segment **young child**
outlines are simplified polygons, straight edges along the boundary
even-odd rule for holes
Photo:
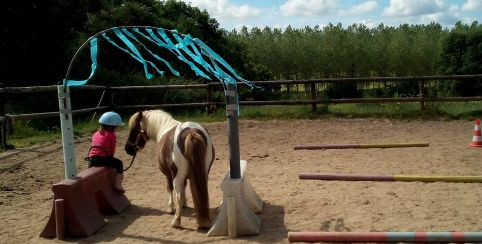
[[[115,132],[119,127],[123,125],[121,118],[118,113],[112,112],[106,112],[100,117],[99,121],[100,125],[100,129],[93,134],[91,148],[89,152],[90,161],[89,166],[90,167],[94,166],[101,167],[103,166],[115,168],[116,172],[117,172],[115,185],[115,189],[121,192],[126,192],[122,185],[123,179],[124,178],[123,171],[123,163],[121,160],[114,157],[116,144],[116,136]]]

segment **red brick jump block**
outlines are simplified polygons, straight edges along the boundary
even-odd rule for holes
[[[65,179],[60,182],[53,185],[52,190],[54,194],[54,203],[50,217],[44,229],[40,235],[41,237],[62,239],[65,237],[85,237],[91,235],[105,225],[104,215],[120,214],[130,203],[126,196],[122,193],[114,189],[116,172],[112,168],[102,167],[91,167],[79,173],[77,179]]]

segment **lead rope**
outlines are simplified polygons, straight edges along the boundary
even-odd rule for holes
[[[127,171],[133,164],[134,160],[136,156],[135,154],[132,158],[132,159],[128,167],[124,169],[123,168],[123,172]]]
[[[90,147],[86,157],[85,156],[84,160],[89,162],[90,164],[90,160],[91,160],[89,156],[88,156],[90,152],[91,149],[95,147],[100,148],[106,152],[107,152],[105,148],[101,146],[95,145],[94,145]],[[133,164],[134,160],[136,156],[135,154],[132,158],[132,159],[128,167],[124,169],[123,168],[123,172],[127,171]]]

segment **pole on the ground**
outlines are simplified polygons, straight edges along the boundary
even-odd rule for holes
[[[335,144],[313,145],[296,145],[294,146],[294,150],[313,150],[334,149],[357,149],[380,148],[392,148],[415,147],[428,147],[429,143],[424,142],[420,142],[418,143],[390,143],[368,144]]]
[[[308,180],[315,180],[338,181],[385,181],[416,182],[414,181],[423,182],[442,182],[465,183],[482,183],[482,176],[473,175],[471,176],[444,175],[368,175],[346,174],[339,174],[327,173],[323,174],[313,173],[299,173],[299,179]]]
[[[354,242],[373,243],[439,243],[480,243],[482,240],[482,232],[311,232],[305,231],[307,232],[288,232],[288,242],[337,242],[350,243]]]

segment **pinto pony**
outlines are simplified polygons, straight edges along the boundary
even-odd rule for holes
[[[208,180],[208,176],[215,154],[213,145],[207,130],[197,123],[191,122],[185,122],[183,123],[173,119],[171,115],[161,110],[139,111],[130,117],[129,122],[130,133],[125,146],[125,151],[130,155],[134,156],[139,150],[143,149],[148,140],[154,140],[157,144],[157,158],[161,172],[166,176],[169,195],[168,212],[175,213],[171,225],[173,227],[179,227],[181,220],[181,212],[186,203],[185,189],[187,178],[189,180],[196,217],[199,228],[206,228],[210,226],[209,209]]]

